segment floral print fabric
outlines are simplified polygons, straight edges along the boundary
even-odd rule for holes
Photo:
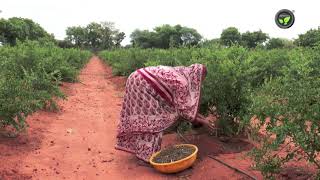
[[[204,67],[198,63],[188,67],[173,67],[163,66],[149,67],[142,69],[136,71],[129,76],[126,85],[126,90],[120,115],[120,122],[118,126],[118,131],[116,149],[123,150],[134,154],[140,159],[147,161],[154,152],[159,151],[161,147],[162,131],[170,126],[177,121],[178,117],[181,116],[187,120],[194,121],[198,110],[199,104],[202,75]]]

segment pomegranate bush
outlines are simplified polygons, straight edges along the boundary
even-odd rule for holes
[[[82,51],[74,49],[61,49],[52,44],[39,44],[39,42],[34,42],[30,41],[26,43],[21,43],[16,46],[10,47],[8,46],[0,47],[0,127],[12,126],[18,131],[20,131],[26,127],[25,119],[29,115],[37,110],[45,107],[48,105],[55,108],[53,97],[60,98],[64,97],[59,88],[60,81],[76,81],[76,79],[79,69],[82,68],[87,61],[90,55],[90,53],[86,51]]]

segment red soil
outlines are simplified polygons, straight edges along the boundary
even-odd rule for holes
[[[204,180],[223,179],[247,179],[249,178],[207,157],[207,155],[211,154],[227,163],[244,171],[258,179],[262,179],[261,173],[250,169],[251,161],[243,155],[253,146],[249,143],[241,140],[233,140],[227,143],[220,142],[218,139],[202,135],[193,136],[188,139],[199,147],[199,158],[193,167],[178,174],[168,175],[161,174],[149,167],[140,165],[133,155],[114,149],[117,122],[118,122],[125,78],[119,77],[112,77],[110,68],[106,66],[97,57],[93,57],[80,74],[81,83],[64,83],[62,89],[69,97],[65,100],[59,100],[58,104],[61,109],[58,113],[39,111],[28,118],[29,127],[27,131],[16,138],[0,138],[0,180],[23,179],[55,180],[60,179],[131,179],[200,179]],[[164,136],[163,147],[172,144],[183,143],[176,134],[169,134]],[[285,173],[283,178],[287,179]]]

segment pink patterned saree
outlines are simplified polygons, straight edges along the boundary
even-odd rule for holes
[[[202,77],[206,70],[204,65],[198,64],[194,64],[188,67],[175,67],[161,66],[142,68],[132,73],[128,78],[126,85],[126,90],[122,106],[120,121],[118,128],[117,141],[115,149],[126,151],[134,154],[140,159],[148,162],[151,155],[155,152],[161,149],[162,131],[169,127],[177,121],[179,116],[194,123],[199,106]]]

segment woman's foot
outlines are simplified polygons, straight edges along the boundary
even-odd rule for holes
[[[152,166],[148,163],[150,162],[143,161],[145,160],[138,159],[138,162],[137,162],[139,166],[151,167]]]

